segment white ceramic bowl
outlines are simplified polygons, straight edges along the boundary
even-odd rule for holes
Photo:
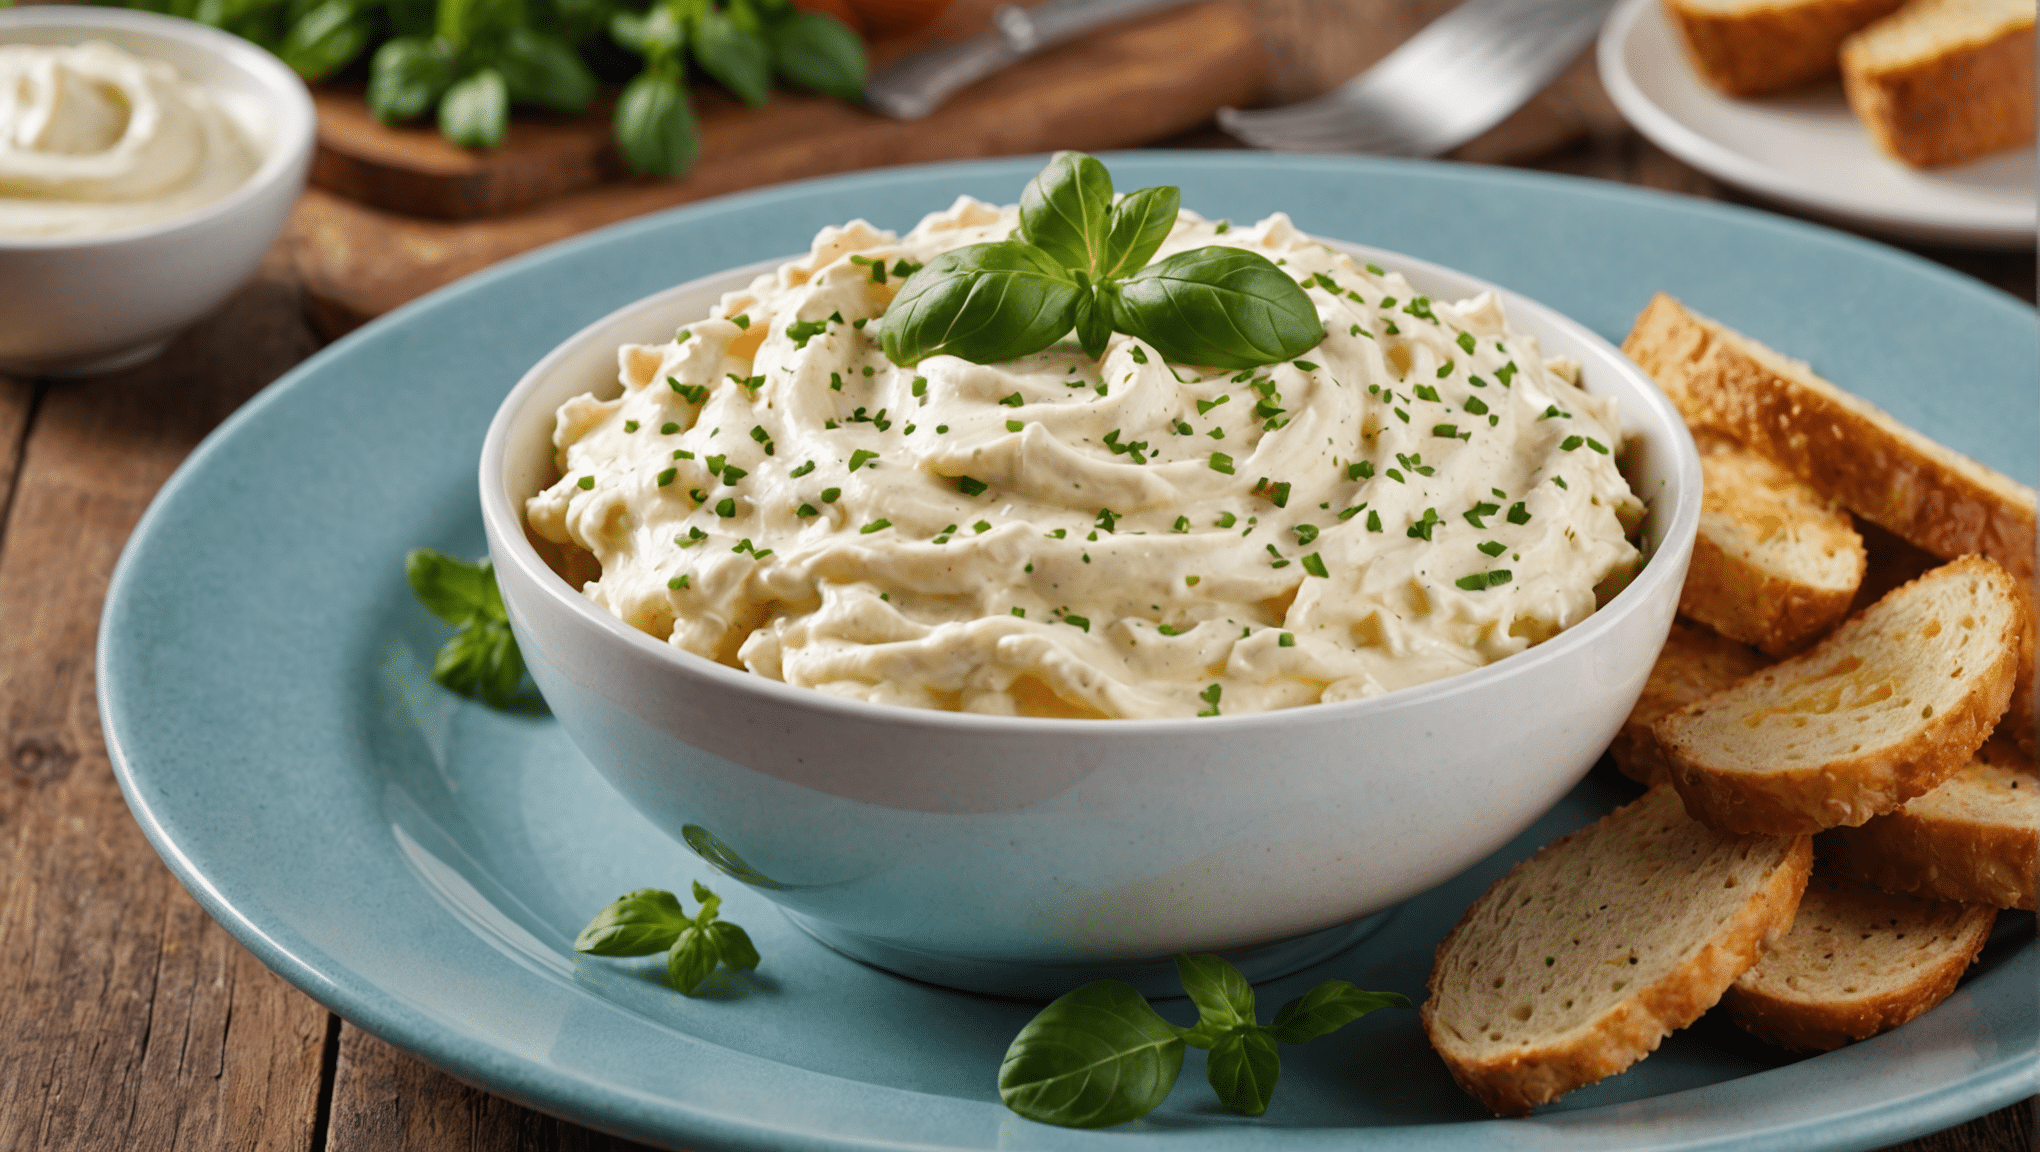
[[[147,225],[86,236],[47,238],[0,237],[0,369],[30,375],[85,375],[135,364],[159,351],[177,331],[216,307],[251,274],[280,231],[305,182],[315,135],[314,107],[302,82],[282,61],[248,41],[194,22],[137,10],[60,5],[0,9],[0,43],[71,44],[98,38],[141,56],[159,59],[259,116],[254,140],[264,157],[255,175],[228,196],[189,213]]]
[[[760,889],[814,936],[850,955],[931,982],[1003,994],[1051,996],[1102,973],[1163,987],[1171,953],[1212,950],[1232,955],[1252,979],[1274,978],[1352,941],[1368,918],[1458,873],[1512,839],[1567,792],[1596,761],[1633,705],[1670,627],[1696,530],[1702,485],[1695,447],[1677,413],[1634,364],[1600,337],[1529,300],[1503,292],[1512,325],[1583,364],[1586,388],[1618,396],[1626,444],[1621,463],[1651,511],[1643,526],[1650,558],[1638,578],[1591,618],[1541,645],[1482,669],[1371,699],[1193,721],[1061,720],[950,713],[853,702],[734,670],[671,648],[597,608],[544,564],[524,533],[523,502],[555,479],[551,434],[557,405],[580,392],[617,395],[616,346],[664,338],[778,260],[692,282],[635,303],[582,330],[529,371],[505,400],[486,435],[479,478],[485,525],[504,600],[532,674],[559,722],[589,760],[639,810],[727,873]],[[1360,259],[1400,270],[1426,295],[1459,300],[1492,286],[1394,253],[1339,244]]]

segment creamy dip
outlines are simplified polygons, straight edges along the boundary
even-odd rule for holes
[[[165,62],[139,58],[111,44],[93,41],[71,46],[0,44],[0,237],[51,237],[87,235],[143,225],[193,211],[240,188],[259,167],[260,157],[241,125],[201,86],[184,79]]]
[[[1627,536],[1643,513],[1611,455],[1620,442],[1614,402],[1576,387],[1577,365],[1543,358],[1535,338],[1511,331],[1491,293],[1458,303],[1423,299],[1399,273],[1367,267],[1302,235],[1281,214],[1245,229],[1184,214],[1156,258],[1214,243],[1259,250],[1305,284],[1328,336],[1296,361],[1240,373],[1169,364],[1138,340],[1115,334],[1101,362],[1084,357],[1073,337],[1037,355],[989,366],[940,355],[900,369],[877,347],[877,325],[907,271],[949,248],[1008,237],[1017,214],[965,198],[900,238],[860,221],[821,232],[808,256],[761,277],[668,342],[620,349],[621,397],[579,396],[560,407],[555,435],[561,480],[527,502],[528,521],[571,581],[619,619],[691,653],[842,697],[998,714],[1151,718],[1242,713],[1364,697],[1478,668],[1578,624],[1640,561]]]

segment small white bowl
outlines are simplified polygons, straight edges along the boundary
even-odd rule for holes
[[[225,197],[182,215],[138,227],[81,236],[42,238],[0,237],[0,370],[29,375],[86,375],[131,366],[158,352],[178,330],[215,308],[250,275],[279,233],[306,181],[317,120],[303,81],[276,57],[246,40],[194,22],[139,10],[60,5],[0,9],[0,44],[73,44],[94,39],[170,64],[186,77],[258,113],[264,123],[248,125],[263,162],[246,183]]]
[[[1638,696],[1672,621],[1697,526],[1702,487],[1697,452],[1679,414],[1631,360],[1591,331],[1519,296],[1501,292],[1512,325],[1583,364],[1586,388],[1620,398],[1626,475],[1651,509],[1643,528],[1649,560],[1637,578],[1591,618],[1541,645],[1473,672],[1363,700],[1188,721],[1062,720],[951,713],[850,701],[744,673],[671,648],[594,606],[544,563],[524,533],[523,502],[556,478],[551,437],[557,405],[580,392],[617,395],[616,346],[664,338],[778,260],[685,284],[633,304],[580,331],[533,368],[506,398],[487,432],[479,476],[485,527],[510,619],[534,678],[563,729],[610,783],[658,826],[779,904],[795,923],[842,952],[910,976],[975,991],[1043,997],[1105,973],[1163,990],[1176,951],[1227,952],[1253,980],[1274,978],[1351,943],[1369,917],[1452,877],[1516,836],[1569,790],[1601,755]],[[1430,297],[1461,300],[1493,286],[1395,253],[1337,243],[1360,260],[1398,269]]]

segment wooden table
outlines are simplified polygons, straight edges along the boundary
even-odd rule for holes
[[[130,816],[111,775],[94,701],[93,644],[106,584],[126,536],[164,479],[208,431],[256,391],[319,348],[288,253],[278,248],[251,283],[152,364],[80,384],[0,378],[0,783],[0,1152],[32,1148],[99,1150],[209,1149],[380,1152],[470,1149],[619,1149],[640,1147],[532,1111],[463,1084],[349,1025],[273,975],[200,910],[159,861]],[[1522,113],[1460,153],[1460,160],[1512,163],[1714,198],[1742,199],[1651,146],[1620,121],[1585,58]],[[1317,93],[1356,72],[1449,5],[1449,0],[1250,0],[1280,68],[1267,100],[1279,104]],[[2032,1108],[2020,1104],[1902,1146],[1913,1152],[1979,1152],[2033,1147]],[[2034,255],[1917,248],[1923,254],[2033,301]],[[1233,146],[1214,129],[1164,143],[1181,147]]]

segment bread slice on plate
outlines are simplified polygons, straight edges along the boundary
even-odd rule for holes
[[[1660,292],[1638,318],[1622,349],[1650,374],[1692,425],[1717,431],[1762,454],[1857,513],[1944,560],[1975,552],[1994,560],[2025,583],[2033,579],[2035,559],[2035,495],[2033,490],[1906,427],[1878,408],[1814,374],[1811,369],[1688,309],[1675,299]]]
[[[1656,1049],[1663,1037],[1697,1019],[1790,925],[1812,865],[1810,838],[1737,837],[1714,831],[1688,817],[1672,789],[1661,787],[1536,853],[1494,884],[1439,946],[1421,1016],[1430,1041],[1458,1083],[1497,1114],[1527,1114],[1532,1107],[1622,1071]]]
[[[1865,571],[1866,552],[1849,513],[1768,459],[1725,438],[1702,434],[1703,507],[1692,558],[1679,603],[1679,613],[1774,656],[1791,654],[1833,628],[1846,616]]]
[[[1863,823],[1933,789],[1961,768],[1989,734],[2010,700],[2025,604],[2010,576],[1989,560],[1965,556],[1904,585],[1848,621],[1813,648],[1659,720],[1653,729],[1672,768],[1672,778],[1693,816],[1727,832],[1783,835]]]
[[[1621,772],[1646,786],[1669,780],[1670,768],[1651,726],[1662,716],[1713,694],[1762,669],[1770,662],[1748,647],[1705,628],[1676,620],[1637,702],[1608,750]]]
[[[1746,96],[1775,91],[1831,76],[1836,72],[1838,51],[1846,36],[1896,9],[1904,0],[1664,0],[1664,11],[1686,47],[1688,57],[1704,83],[1728,96]]]
[[[1822,858],[1834,867],[1890,891],[1927,898],[2035,910],[2036,871],[2040,871],[2040,772],[2033,759],[2001,734],[1992,738],[1967,765],[1936,789],[1857,828],[1836,828],[1819,838]]]
[[[1918,169],[1961,164],[1986,154],[2031,143],[2035,136],[2035,6],[2032,0],[1917,0],[1847,38],[1840,51],[1845,96],[1881,150]]]
[[[1808,882],[1790,932],[1734,983],[1721,1002],[1733,1022],[1764,1041],[1789,1049],[1825,1051],[1895,1028],[1945,1000],[1986,943],[1997,911],[1994,907],[1924,900],[1891,894],[1856,880],[1828,875],[1824,862]]]

